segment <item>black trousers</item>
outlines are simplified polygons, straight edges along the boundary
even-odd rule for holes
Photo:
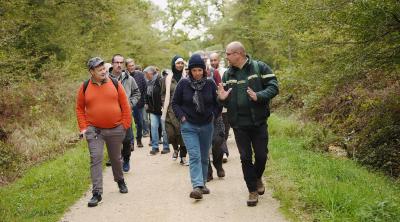
[[[130,160],[131,154],[131,144],[134,139],[132,127],[131,127],[127,129],[125,137],[122,143],[123,147],[122,145],[121,155],[123,160],[127,162],[128,161]]]
[[[245,181],[249,192],[253,192],[256,191],[256,185],[257,179],[261,178],[264,172],[267,160],[268,150],[268,135],[267,126],[268,125],[264,124],[260,126],[245,127],[233,128],[235,139],[240,155],[242,165],[242,169]],[[255,160],[253,164],[253,151],[254,153]]]
[[[222,164],[223,164],[222,161],[224,152],[223,151],[221,148],[221,144],[214,145],[213,143],[212,148],[212,154],[213,160],[212,162],[216,170],[219,171],[223,169]],[[209,161],[208,170],[208,175],[211,175],[212,177],[213,171],[211,164],[211,161]]]

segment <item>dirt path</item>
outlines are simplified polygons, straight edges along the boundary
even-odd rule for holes
[[[174,221],[190,222],[205,221],[227,221],[231,222],[240,221],[262,222],[271,221],[286,221],[278,210],[280,204],[271,197],[271,192],[267,190],[265,194],[259,198],[259,204],[255,207],[247,207],[246,202],[248,193],[243,179],[239,156],[233,136],[229,137],[228,142],[230,150],[229,162],[223,165],[227,176],[223,179],[218,179],[214,169],[214,180],[208,183],[211,194],[203,196],[203,200],[195,201],[188,196],[191,190],[189,174],[189,167],[179,165],[179,161],[172,161],[171,154],[149,156],[148,137],[144,141],[145,148],[136,148],[132,154],[131,171],[124,176],[129,190],[129,194],[119,194],[117,185],[113,180],[111,169],[107,168],[104,173],[104,189],[103,200],[96,208],[87,208],[87,202],[91,196],[90,190],[65,214],[61,221],[65,222],[116,221],[161,221],[165,222]]]

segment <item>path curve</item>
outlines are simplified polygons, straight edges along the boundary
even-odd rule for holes
[[[255,222],[286,221],[279,211],[279,202],[272,198],[271,191],[267,190],[265,194],[259,198],[259,204],[255,207],[247,207],[246,202],[248,194],[242,174],[239,155],[232,134],[227,141],[230,151],[229,162],[223,165],[227,176],[219,180],[214,169],[214,180],[208,183],[211,194],[203,196],[203,200],[196,201],[188,197],[191,190],[188,166],[180,166],[178,161],[173,161],[170,154],[149,156],[148,138],[143,139],[144,148],[135,148],[131,158],[131,172],[124,174],[129,190],[129,194],[119,194],[117,185],[113,180],[111,169],[107,168],[104,172],[104,187],[103,200],[97,207],[87,208],[87,202],[91,196],[90,190],[78,201],[71,207],[61,220],[63,222],[103,222],[143,221],[148,222],[156,221],[171,222],[223,221],[236,222],[248,221]]]

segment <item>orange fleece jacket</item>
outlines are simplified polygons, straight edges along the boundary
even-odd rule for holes
[[[89,126],[92,126],[100,128],[114,128],[121,124],[126,129],[131,126],[131,109],[123,87],[119,81],[118,86],[118,93],[112,81],[109,78],[108,81],[101,85],[94,84],[90,81],[86,90],[83,94],[83,83],[79,89],[76,102],[76,111],[79,127],[81,132]]]

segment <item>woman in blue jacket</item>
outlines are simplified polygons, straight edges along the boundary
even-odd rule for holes
[[[211,146],[213,130],[213,121],[220,113],[222,109],[217,102],[217,88],[215,84],[212,80],[207,79],[206,67],[204,62],[199,54],[193,54],[189,60],[189,67],[188,78],[181,79],[176,88],[172,103],[173,110],[176,116],[181,122],[181,134],[189,155],[189,164],[191,181],[193,189],[190,194],[190,197],[196,199],[202,199],[203,194],[209,194],[210,190],[206,186],[208,170],[208,162],[209,150]]]

